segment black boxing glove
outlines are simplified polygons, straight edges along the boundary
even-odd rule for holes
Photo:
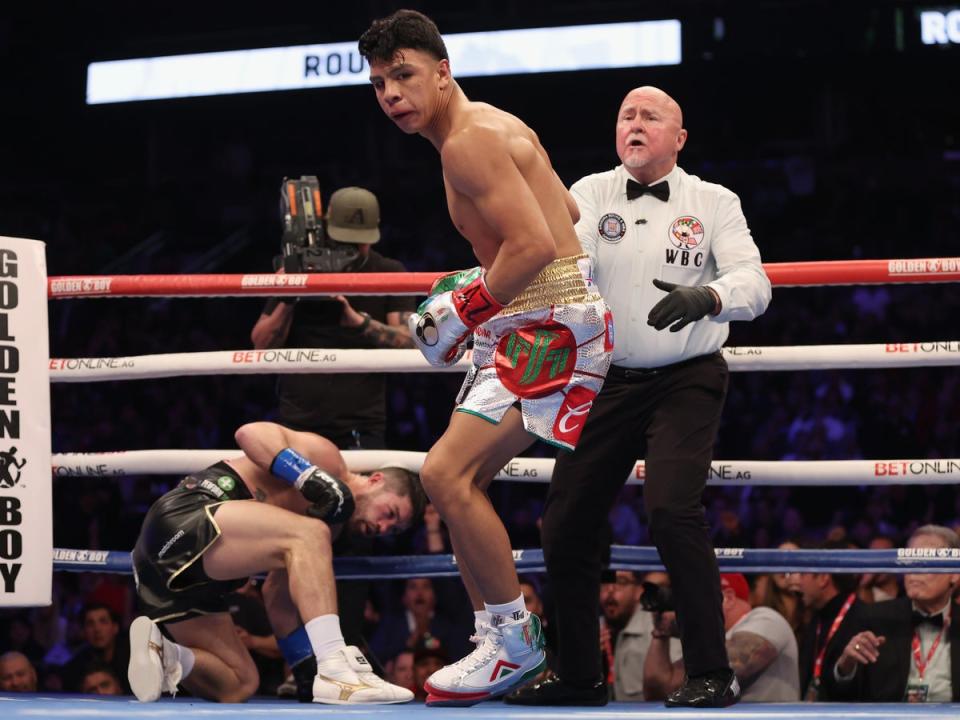
[[[270,466],[270,472],[299,490],[303,496],[312,503],[306,513],[331,525],[343,523],[353,514],[355,507],[354,499],[350,488],[343,482],[311,463],[297,452],[287,447],[276,455]]]
[[[705,286],[685,286],[654,279],[653,283],[655,287],[668,293],[668,295],[655,304],[648,316],[647,324],[659,331],[671,325],[670,332],[677,332],[690,323],[699,320],[709,314],[717,314],[720,309],[719,299],[712,290]]]

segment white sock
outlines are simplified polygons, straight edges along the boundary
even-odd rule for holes
[[[483,631],[484,625],[489,625],[491,621],[491,614],[486,610],[475,611],[474,610],[475,620],[475,634],[480,635]]]
[[[528,613],[526,609],[523,595],[522,594],[514,601],[502,604],[494,604],[484,603],[486,611],[490,614],[490,624],[495,627],[507,623],[524,621],[527,617]]]
[[[319,661],[340,649],[346,647],[339,623],[339,616],[335,614],[326,614],[313,619],[303,624],[308,636],[315,656]]]
[[[163,640],[165,646],[164,651],[177,659],[181,667],[181,676],[180,681],[185,680],[194,667],[195,661],[195,654],[190,648],[171,641],[164,637]]]
[[[188,677],[195,665],[195,653],[188,647],[181,645],[177,645],[179,656],[179,662],[181,666],[182,673],[181,676],[181,682]]]

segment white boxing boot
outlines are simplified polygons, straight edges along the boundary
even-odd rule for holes
[[[374,673],[369,663],[356,646],[347,646],[328,655],[317,663],[317,673],[313,685],[313,702],[329,704],[390,704],[407,702],[413,699],[413,693],[408,689],[388,683]]]
[[[545,667],[544,639],[539,618],[529,613],[525,620],[489,627],[474,651],[459,661],[432,674],[424,686],[428,694],[426,705],[467,706],[503,695],[517,688],[540,673]]]
[[[135,696],[142,702],[156,702],[163,691],[175,695],[182,675],[182,668],[179,661],[179,651],[170,641],[163,637],[157,625],[147,616],[139,616],[133,622],[129,629],[130,651],[130,658],[128,666],[128,681]]]

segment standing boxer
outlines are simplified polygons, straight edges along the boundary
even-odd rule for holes
[[[574,227],[578,211],[534,132],[517,118],[490,105],[470,101],[453,78],[447,51],[435,23],[416,11],[402,10],[374,22],[359,41],[360,54],[370,62],[370,79],[381,108],[403,132],[425,136],[440,154],[449,212],[458,230],[469,240],[482,268],[443,279],[409,321],[416,343],[431,364],[443,366],[457,362],[470,335],[474,335],[474,356],[447,430],[430,451],[420,472],[426,491],[447,524],[463,578],[478,614],[478,647],[473,653],[429,677],[427,703],[466,705],[505,693],[541,672],[545,661],[539,619],[527,612],[519,586],[507,533],[484,491],[498,470],[536,438],[572,450],[607,370],[612,342],[608,309],[594,288]]]

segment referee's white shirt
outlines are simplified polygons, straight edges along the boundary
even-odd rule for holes
[[[613,170],[586,176],[570,187],[581,216],[576,229],[584,251],[592,258],[594,279],[613,313],[615,330],[614,365],[631,368],[655,368],[719,350],[729,334],[729,320],[750,320],[765,312],[771,297],[771,285],[763,269],[758,248],[752,238],[736,194],[717,184],[706,182],[676,166],[662,179],[670,184],[670,197],[665,202],[647,193],[628,202],[626,192],[629,174],[622,164]],[[717,316],[708,316],[675,333],[665,329],[659,332],[647,324],[648,311],[667,294],[651,284],[655,278],[685,286],[707,285],[717,292],[723,308]]]

